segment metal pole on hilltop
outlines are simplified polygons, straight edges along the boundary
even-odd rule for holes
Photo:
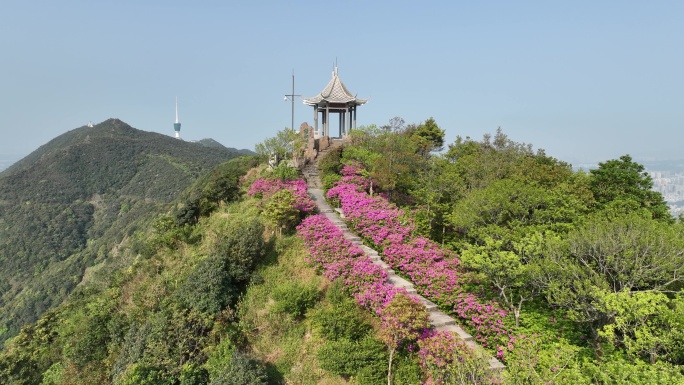
[[[295,89],[295,82],[294,69],[292,72],[292,92],[291,94],[287,94],[286,93],[284,101],[290,100],[291,102],[291,129],[294,130],[294,103],[295,97],[301,97],[301,95],[295,94],[294,95]]]

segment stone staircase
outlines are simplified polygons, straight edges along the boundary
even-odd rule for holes
[[[343,219],[344,215],[340,209],[332,209],[325,199],[321,185],[316,161],[306,165],[302,171],[308,185],[308,193],[316,203],[320,212],[324,215],[343,232],[345,238],[355,244],[359,245],[366,255],[376,264],[382,267],[388,274],[388,281],[396,287],[402,288],[419,299],[425,306],[429,313],[429,319],[432,326],[439,331],[449,331],[457,335],[467,344],[476,349],[481,349],[469,334],[458,325],[455,319],[439,310],[437,305],[417,294],[412,283],[396,275],[393,269],[383,261],[377,251],[363,244],[360,237],[351,232]],[[490,370],[502,371],[506,367],[493,356],[489,360]],[[336,147],[334,141],[329,150]],[[326,152],[325,150],[319,153],[319,157]]]

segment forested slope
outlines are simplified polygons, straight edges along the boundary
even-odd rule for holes
[[[436,123],[431,119],[421,125],[366,127],[351,134],[350,143],[321,161],[322,177],[333,202],[341,205],[350,224],[366,242],[381,250],[384,260],[404,276],[413,280],[419,293],[436,302],[446,312],[460,318],[467,330],[507,364],[506,382],[519,383],[681,383],[684,352],[683,278],[684,258],[684,223],[671,217],[661,195],[651,190],[652,182],[643,167],[627,156],[600,163],[599,168],[588,173],[574,172],[570,165],[508,138],[500,131],[479,141],[460,137],[441,154],[430,153],[444,146]],[[434,245],[419,237],[427,237],[445,249],[458,253],[456,261],[444,257]],[[401,207],[387,206],[386,199]]]
[[[0,342],[15,334],[23,324],[35,321],[44,311],[60,303],[81,280],[87,267],[96,265],[108,259],[111,251],[121,240],[145,224],[139,220],[173,201],[195,180],[214,165],[240,155],[227,149],[205,147],[199,144],[183,142],[163,135],[137,130],[115,118],[91,127],[77,128],[55,138],[0,174]]]

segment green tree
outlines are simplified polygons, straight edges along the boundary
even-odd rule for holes
[[[255,152],[263,159],[268,159],[272,156],[276,156],[278,160],[292,159],[294,157],[300,156],[305,146],[305,137],[301,135],[292,128],[286,128],[277,132],[275,137],[268,138],[255,146]]]
[[[439,128],[434,118],[431,117],[424,122],[418,125],[406,129],[406,134],[416,140],[424,155],[432,151],[442,151],[444,144],[445,131]]]
[[[614,322],[605,326],[599,333],[603,337],[612,342],[624,346],[628,354],[635,358],[643,358],[654,364],[660,356],[672,362],[677,363],[682,351],[682,336],[684,332],[684,315],[678,312],[678,304],[681,308],[682,296],[680,292],[674,301],[669,298],[665,294],[653,291],[634,291],[624,290],[617,293],[610,293],[604,297],[601,304],[607,313],[614,314]]]
[[[598,332],[605,326],[614,322],[614,311],[608,311],[604,305],[607,297],[626,290],[630,292],[639,291],[667,292],[683,282],[680,273],[684,268],[684,238],[677,227],[645,217],[636,212],[632,214],[607,216],[599,214],[591,216],[584,225],[568,234],[567,239],[562,241],[550,240],[547,258],[538,260],[541,271],[539,278],[550,303],[568,309],[570,317],[589,326],[598,348],[599,336]]]
[[[418,231],[423,235],[443,241],[446,235],[446,217],[455,201],[462,196],[464,189],[463,180],[453,172],[454,168],[452,163],[444,157],[434,156],[427,160],[424,168],[414,176],[415,182],[409,192],[416,200],[415,204],[416,212],[415,219]]]
[[[633,161],[629,155],[623,155],[617,160],[610,160],[604,163],[599,163],[599,169],[590,170],[591,177],[590,186],[600,209],[612,202],[630,201],[647,210],[652,214],[653,218],[674,221],[661,194],[652,190],[653,186],[652,179],[645,170],[644,166]],[[628,203],[620,203],[623,205]]]
[[[586,206],[580,198],[566,192],[564,188],[551,189],[527,183],[511,178],[498,180],[483,188],[472,191],[452,207],[446,220],[458,231],[454,235],[454,247],[464,244],[474,244],[483,245],[488,237],[503,241],[501,250],[513,251],[513,242],[519,241],[527,234],[535,231],[544,232],[549,230],[563,234],[574,227],[573,222],[585,212]]]
[[[500,301],[513,312],[516,329],[519,325],[523,303],[532,299],[538,294],[538,286],[533,282],[537,272],[536,265],[527,263],[517,252],[502,250],[502,242],[487,237],[484,245],[477,245],[468,247],[461,252],[461,260],[465,266],[484,275],[484,279],[497,289]]]
[[[283,228],[287,229],[295,225],[295,222],[298,217],[298,210],[294,207],[295,201],[293,193],[289,190],[285,189],[277,192],[269,198],[264,208],[263,214],[275,227],[279,235],[282,235]]]
[[[386,191],[392,196],[398,192],[407,192],[415,183],[414,176],[421,168],[426,159],[421,156],[417,143],[408,136],[400,132],[380,130],[373,126],[368,126],[352,132],[351,139],[351,145],[346,147],[342,157],[346,159],[353,159],[363,163],[375,185],[382,190]]]
[[[515,349],[506,356],[507,369],[503,374],[504,384],[518,385],[527,384],[543,385],[548,384],[577,384],[587,385],[591,383],[589,378],[584,374],[581,365],[581,357],[582,349],[561,338],[536,335],[521,335],[516,337]]]
[[[153,366],[142,364],[133,364],[126,372],[122,378],[118,383],[120,385],[171,385],[175,382],[169,375],[162,370]]]
[[[37,384],[41,382],[42,373],[50,368],[52,364],[58,360],[59,354],[59,347],[56,343],[58,336],[58,330],[57,326],[62,319],[56,311],[49,311],[34,325],[24,326],[16,337],[12,339],[6,347],[0,351],[0,383],[18,385],[27,384]]]

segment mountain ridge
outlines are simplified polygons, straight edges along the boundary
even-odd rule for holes
[[[197,143],[181,141],[161,134],[139,130],[118,119],[109,119],[92,127],[78,127],[51,140],[0,174],[0,343],[17,332],[20,326],[33,321],[45,311],[59,304],[81,280],[86,268],[108,259],[110,252],[124,237],[129,237],[145,225],[144,220],[151,212],[162,212],[190,185],[214,166],[242,155],[226,148],[210,148]]]

